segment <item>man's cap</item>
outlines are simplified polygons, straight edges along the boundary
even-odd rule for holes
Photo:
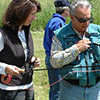
[[[67,0],[55,0],[54,3],[55,7],[63,7],[70,6],[70,2]]]

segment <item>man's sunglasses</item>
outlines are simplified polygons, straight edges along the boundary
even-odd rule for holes
[[[90,17],[92,18],[79,18],[75,16],[74,16],[80,23],[84,23],[88,21],[92,22],[94,19],[95,18]]]

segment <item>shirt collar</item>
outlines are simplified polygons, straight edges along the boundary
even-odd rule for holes
[[[80,39],[84,39],[82,38],[87,37],[85,36],[90,33],[88,33],[88,27],[87,29],[84,33],[84,35],[81,35],[79,31],[78,31],[74,28],[72,27],[75,32]]]

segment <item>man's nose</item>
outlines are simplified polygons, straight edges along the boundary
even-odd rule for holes
[[[84,21],[84,25],[89,25],[90,21],[86,21],[85,23]]]

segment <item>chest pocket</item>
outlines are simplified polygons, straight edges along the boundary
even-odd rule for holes
[[[79,41],[79,38],[75,36],[63,36],[62,45],[62,46],[64,50],[70,47],[75,44]]]
[[[69,48],[75,44],[79,41],[79,38],[76,36],[74,35],[70,36],[72,35],[68,36],[64,35],[66,36],[63,36],[62,45],[64,51],[65,49]],[[79,60],[76,60],[79,58],[77,57],[75,61],[70,64],[74,65],[79,64]]]

